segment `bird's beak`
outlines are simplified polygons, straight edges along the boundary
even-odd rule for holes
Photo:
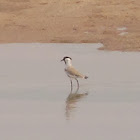
[[[60,62],[64,61],[63,58]]]

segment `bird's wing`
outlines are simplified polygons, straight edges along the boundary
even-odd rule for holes
[[[84,78],[84,75],[83,75],[74,68],[73,67],[69,67],[66,69],[64,70],[69,74],[73,76],[76,76],[80,78]]]

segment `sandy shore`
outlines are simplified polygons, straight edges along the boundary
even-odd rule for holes
[[[94,0],[73,0],[69,1],[61,0],[41,0],[37,1],[31,0],[1,0],[0,5],[0,43],[23,42],[49,42],[56,43],[54,42],[67,43],[92,43],[100,42],[104,44],[104,47],[100,48],[101,49],[111,50],[132,51],[140,51],[140,7],[140,0],[120,0],[116,1],[112,0],[106,0],[102,1]]]

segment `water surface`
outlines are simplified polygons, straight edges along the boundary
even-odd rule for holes
[[[123,52],[116,52],[98,51],[97,48],[102,44],[45,44],[31,43],[29,44],[1,44],[0,47],[0,113],[0,139],[5,140],[30,140],[28,139],[36,140],[40,139],[51,140],[76,140],[121,140],[140,140],[140,135],[139,131],[140,129],[140,68],[140,54],[132,52],[127,53]],[[70,82],[64,71],[64,63],[59,61],[65,56],[69,56],[72,57],[74,66],[81,72],[85,74],[90,78],[86,80],[79,79],[80,84],[80,88],[76,93],[76,82],[74,81],[74,85],[72,93],[70,93]]]

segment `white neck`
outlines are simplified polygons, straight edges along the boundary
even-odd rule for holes
[[[71,60],[66,60],[66,67],[68,67],[72,66],[72,64]]]

